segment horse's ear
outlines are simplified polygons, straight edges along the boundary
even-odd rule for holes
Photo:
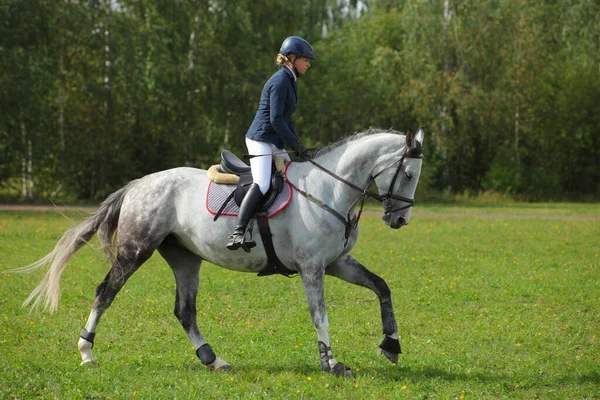
[[[414,134],[411,129],[409,129],[406,134],[405,139],[406,137],[406,146],[408,149],[412,148],[414,139]]]
[[[421,146],[423,145],[424,137],[424,130],[421,126],[418,130],[416,135],[415,136],[415,140],[421,144]]]
[[[416,135],[413,134],[411,130],[406,136],[407,156],[413,158],[422,158],[423,154],[422,152],[423,148],[422,147],[424,136],[424,132],[423,128],[419,128]]]

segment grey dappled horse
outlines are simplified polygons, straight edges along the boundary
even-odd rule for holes
[[[371,289],[379,297],[384,338],[380,348],[390,361],[397,363],[400,347],[389,287],[383,279],[369,271],[349,254],[357,240],[359,233],[356,208],[365,197],[372,196],[384,204],[383,221],[392,228],[397,229],[408,223],[422,163],[422,146],[424,133],[421,128],[416,135],[372,130],[343,139],[318,151],[315,155],[314,162],[292,162],[287,169],[287,178],[303,195],[296,191],[290,204],[270,221],[274,244],[278,257],[289,270],[298,272],[301,278],[313,323],[317,333],[322,370],[345,376],[351,376],[350,369],[333,357],[330,345],[328,320],[324,299],[324,274],[335,276],[345,281]],[[196,321],[196,300],[199,282],[199,270],[203,260],[233,270],[243,272],[259,272],[266,264],[266,254],[260,238],[251,253],[226,250],[227,236],[234,228],[235,218],[223,217],[215,221],[206,208],[206,193],[209,183],[205,169],[176,168],[152,174],[131,182],[107,198],[93,215],[64,234],[52,252],[37,262],[15,271],[28,272],[49,264],[48,270],[40,283],[25,302],[35,307],[43,303],[45,309],[56,310],[60,294],[59,281],[70,257],[97,233],[106,255],[112,262],[112,267],[103,281],[97,288],[92,310],[78,343],[83,363],[96,363],[92,350],[94,338],[99,321],[129,277],[157,250],[173,270],[176,281],[176,299],[174,312],[190,339],[202,363],[212,370],[230,370],[232,366],[216,356],[199,330]],[[372,180],[377,185],[378,194],[367,190]],[[115,256],[113,246],[115,234],[117,251]]]

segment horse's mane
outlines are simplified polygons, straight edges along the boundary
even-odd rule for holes
[[[385,129],[369,128],[367,131],[357,132],[348,136],[343,137],[336,141],[326,146],[319,149],[314,153],[314,157],[321,156],[326,154],[347,143],[364,137],[366,136],[383,133],[390,133],[402,135],[404,134],[401,132],[395,131],[391,129]]]

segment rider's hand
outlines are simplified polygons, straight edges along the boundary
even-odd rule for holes
[[[304,160],[308,160],[312,158],[312,155],[308,149],[299,141],[289,147],[296,153],[296,154],[300,159]]]

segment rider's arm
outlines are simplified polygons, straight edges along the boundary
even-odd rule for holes
[[[292,124],[290,123],[292,130],[286,121],[284,113],[286,102],[293,102],[295,101],[293,89],[291,82],[287,81],[287,77],[282,77],[282,79],[275,83],[271,89],[270,94],[270,120],[271,124],[278,135],[284,142],[285,146],[289,148],[299,141]],[[288,107],[293,107],[295,104],[289,104]]]

